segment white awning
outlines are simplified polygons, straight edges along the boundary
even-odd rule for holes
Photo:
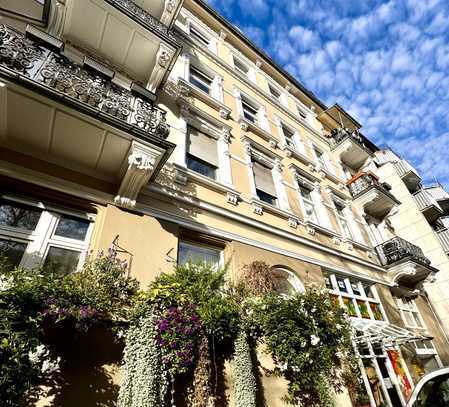
[[[354,339],[357,344],[362,344],[366,342],[373,344],[377,343],[382,344],[386,347],[390,347],[400,345],[406,343],[414,342],[429,339],[429,337],[417,334],[407,329],[396,326],[383,321],[371,320],[359,318],[350,318],[350,322],[352,326],[358,333]]]

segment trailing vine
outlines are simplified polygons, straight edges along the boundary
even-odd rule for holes
[[[235,399],[236,407],[256,407],[257,387],[256,380],[253,373],[253,368],[251,354],[251,350],[248,342],[247,333],[241,329],[235,342],[235,349],[233,357],[234,381]]]
[[[124,376],[117,403],[117,407],[148,407],[163,406],[169,384],[168,371],[163,368],[161,351],[157,341],[156,317],[150,313],[147,317],[142,317],[128,329],[126,336],[126,343],[124,352],[123,365]]]

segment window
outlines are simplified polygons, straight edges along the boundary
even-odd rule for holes
[[[221,262],[221,257],[222,249],[212,246],[195,242],[185,241],[181,240],[179,244],[178,253],[178,264],[183,265],[190,263],[204,263],[218,267],[220,266]]]
[[[195,86],[201,90],[208,94],[211,94],[211,90],[213,81],[214,80],[194,66],[190,65],[189,81]]]
[[[301,118],[306,119],[307,117],[307,113],[305,109],[301,106],[298,104],[297,103],[296,107],[298,114]]]
[[[272,173],[270,168],[256,161],[253,161],[253,169],[254,179],[256,187],[256,191],[257,195],[260,200],[274,206],[278,205],[277,204],[277,197],[274,183]]]
[[[302,187],[300,189],[300,194],[302,198],[303,203],[305,212],[305,219],[314,223],[318,223],[318,220],[316,212],[315,206],[312,195],[312,191],[306,188]]]
[[[367,319],[380,320],[384,319],[381,308],[380,302],[375,294],[374,287],[356,280],[333,274],[327,275],[327,281],[326,286],[329,290],[333,299],[338,302],[347,312],[349,316]]]
[[[11,266],[35,267],[42,264],[46,268],[51,268],[54,272],[69,273],[77,269],[83,259],[87,249],[92,223],[89,219],[48,210],[35,206],[12,200],[0,199],[0,252],[4,255]]]
[[[240,73],[245,76],[248,76],[249,74],[249,66],[246,64],[240,59],[234,56],[233,59],[235,69]]]
[[[279,295],[284,296],[289,296],[293,295],[297,293],[304,293],[305,289],[302,283],[296,275],[292,272],[288,270],[281,268],[275,268],[272,272],[275,278],[275,290]]]
[[[280,91],[273,85],[272,84],[268,84],[269,89],[270,93],[273,97],[279,101],[281,101],[281,95],[282,95]]]
[[[251,122],[252,123],[258,125],[258,108],[244,97],[242,97],[242,104],[243,114],[244,118]]]
[[[283,124],[281,124],[281,126],[285,139],[286,145],[294,149],[296,149],[296,147],[294,139],[294,131],[293,131],[288,127]]]
[[[319,164],[322,169],[326,169],[327,167],[326,159],[324,153],[320,150],[318,148],[314,148],[314,151],[317,158],[317,160]]]
[[[188,125],[187,132],[187,155],[186,160],[188,168],[200,174],[213,179],[217,179],[218,161],[217,141],[212,137]]]
[[[190,36],[197,41],[198,41],[207,47],[209,47],[210,43],[210,40],[207,35],[206,35],[202,32],[196,27],[191,24],[190,25]]]
[[[406,327],[415,328],[425,328],[424,322],[414,300],[410,298],[404,298],[398,298],[397,303],[402,316],[403,321]]]
[[[346,212],[346,207],[340,203],[334,201],[336,215],[344,236],[352,239],[353,238],[352,234],[346,215],[345,210]]]

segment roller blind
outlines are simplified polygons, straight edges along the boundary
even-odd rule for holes
[[[199,131],[194,128],[189,126],[188,129],[188,133],[187,152],[192,155],[218,168],[218,162],[217,143],[215,139]]]
[[[253,164],[253,168],[255,180],[256,188],[272,196],[277,197],[276,192],[271,171],[271,169],[261,164],[254,160]]]

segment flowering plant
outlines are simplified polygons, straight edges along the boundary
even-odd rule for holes
[[[163,356],[162,361],[168,371],[173,375],[185,373],[193,364],[196,340],[201,329],[201,324],[194,305],[190,305],[183,308],[173,306],[164,311],[159,318],[155,320],[156,328],[156,342],[162,349]]]

